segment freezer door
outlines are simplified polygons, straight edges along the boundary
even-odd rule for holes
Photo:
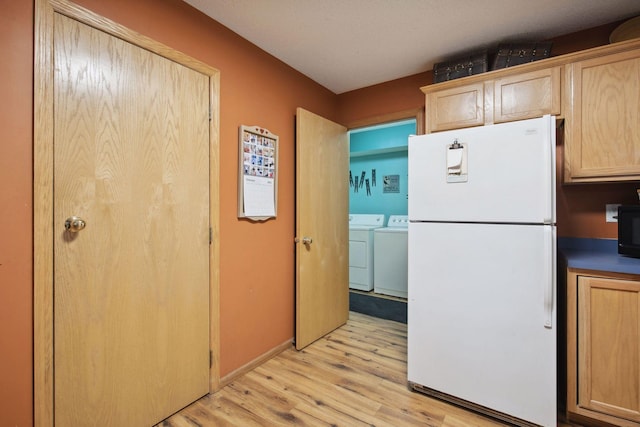
[[[556,426],[556,325],[555,226],[483,224],[411,223],[409,228],[408,307],[408,381],[544,426]]]
[[[552,115],[540,118],[502,124],[463,129],[413,137],[409,138],[409,155],[408,160],[409,180],[408,214],[411,221],[507,222],[524,223],[555,223],[555,119]],[[461,160],[451,155],[450,147],[456,140],[467,148],[457,151],[465,157]],[[462,162],[461,168],[455,167],[455,161]]]

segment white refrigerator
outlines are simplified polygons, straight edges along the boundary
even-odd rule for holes
[[[409,137],[409,165],[408,305],[408,381],[412,389],[463,405],[518,425],[557,426],[556,365],[556,309],[555,117],[546,116],[536,119]]]

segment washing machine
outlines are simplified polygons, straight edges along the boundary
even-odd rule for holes
[[[369,291],[373,290],[374,261],[374,230],[384,227],[384,214],[349,214],[349,288],[365,291]]]
[[[402,215],[390,215],[387,227],[374,230],[374,292],[397,297],[407,298],[408,244],[408,216]]]

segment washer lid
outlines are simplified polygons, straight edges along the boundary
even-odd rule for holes
[[[349,227],[349,231],[368,231],[386,229],[381,226],[370,226],[372,225],[366,226],[354,226],[350,225]]]
[[[384,226],[384,214],[349,214],[349,227],[353,229],[354,225],[356,227],[368,226],[369,227],[380,227]]]
[[[386,227],[382,228],[377,228],[373,230],[375,234],[403,234],[407,235],[408,233],[408,227]]]

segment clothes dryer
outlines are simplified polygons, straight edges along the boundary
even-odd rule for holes
[[[349,219],[349,288],[366,291],[373,291],[374,259],[374,230],[384,226],[384,214],[350,214]]]
[[[390,215],[387,227],[374,230],[374,292],[398,297],[407,298],[408,248],[408,216],[404,215]]]

